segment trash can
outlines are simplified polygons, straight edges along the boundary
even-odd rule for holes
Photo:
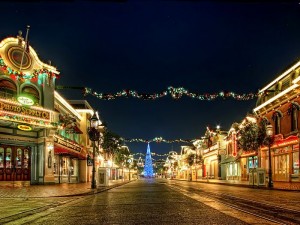
[[[103,168],[99,167],[98,170],[98,186],[108,186],[109,184],[109,173],[108,168]]]
[[[257,168],[257,186],[265,186],[266,181],[265,177],[266,179],[266,170],[262,168]]]

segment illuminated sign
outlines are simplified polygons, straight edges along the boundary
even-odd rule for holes
[[[70,141],[62,139],[62,138],[58,136],[54,136],[54,142],[61,145],[69,148],[78,152],[81,152],[82,148],[82,147],[75,143],[71,143]]]
[[[23,106],[18,105],[4,102],[0,102],[0,110],[5,112],[17,114],[25,116],[29,116],[39,118],[45,120],[50,120],[50,112],[46,111],[38,110],[39,109],[34,109]]]
[[[25,131],[31,131],[32,129],[33,128],[27,125],[22,124],[17,126],[18,128],[19,129]]]
[[[17,101],[18,99],[18,103],[19,101],[22,105],[26,105],[30,106],[34,105],[34,101],[30,98],[25,96],[18,96]]]

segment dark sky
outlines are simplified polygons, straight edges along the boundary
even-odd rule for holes
[[[300,58],[300,2],[262,3],[257,1],[253,3],[209,1],[134,1],[76,1],[54,2],[33,1],[25,3],[14,1],[1,2],[1,38],[17,35],[18,30],[22,30],[25,36],[26,25],[30,25],[29,42],[44,62],[51,60],[53,65],[61,72],[61,78],[57,81],[57,85],[90,87],[98,92],[115,93],[124,89],[133,89],[142,93],[156,93],[166,90],[168,86],[183,87],[193,92],[202,93],[214,93],[222,90],[243,93],[256,92],[278,76],[285,69]],[[126,138],[137,138],[150,139],[161,136],[167,139],[193,139],[202,137],[207,126],[214,127],[219,124],[222,130],[228,130],[233,122],[240,122],[244,116],[254,108],[255,100],[248,101],[224,100],[202,101],[184,97],[176,101],[169,96],[153,101],[147,101],[131,98],[122,98],[110,101],[100,100],[91,96],[85,97],[95,109],[99,110],[102,120],[107,123],[109,129]],[[151,143],[151,152],[166,153],[172,149],[179,151],[179,145]],[[81,92],[76,90],[59,91],[65,97],[71,99],[83,99]],[[147,147],[145,143],[127,143],[132,152],[145,152]]]

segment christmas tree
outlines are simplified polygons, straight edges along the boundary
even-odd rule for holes
[[[145,177],[153,177],[153,168],[151,155],[149,143],[148,142],[146,157],[145,159],[144,174]]]

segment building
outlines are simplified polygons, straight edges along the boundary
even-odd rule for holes
[[[300,189],[299,164],[299,145],[300,119],[299,118],[300,102],[299,94],[300,90],[300,61],[298,61],[259,91],[259,95],[254,113],[258,116],[260,121],[263,120],[267,123],[273,126],[274,141],[270,147],[266,146],[262,146],[260,153],[260,167],[267,169],[267,174],[269,170],[269,153],[271,157],[271,167],[273,182],[275,188]]]
[[[0,181],[26,181],[32,184],[50,183],[54,182],[52,158],[54,157],[53,152],[53,140],[55,132],[58,126],[58,114],[54,109],[54,98],[55,82],[59,75],[55,67],[41,62],[34,49],[25,42],[20,34],[17,38],[10,37],[5,39],[0,42],[0,141]]]

